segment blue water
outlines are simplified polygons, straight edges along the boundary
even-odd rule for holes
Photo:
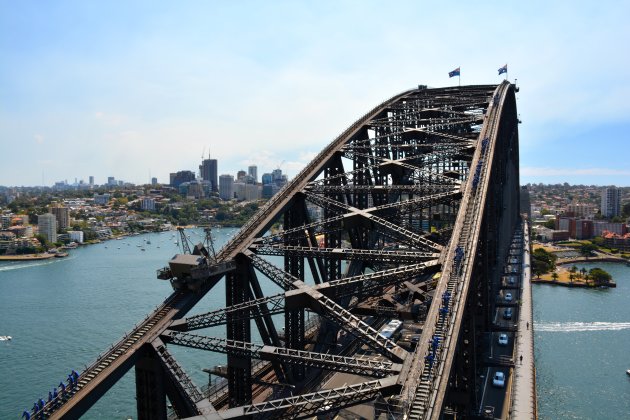
[[[18,418],[24,409],[32,407],[34,401],[41,397],[46,399],[49,391],[68,375],[72,369],[81,370],[139,322],[172,292],[169,282],[156,279],[156,270],[164,266],[173,255],[179,252],[171,231],[125,238],[79,248],[71,251],[71,257],[37,262],[0,262],[0,335],[11,335],[13,341],[0,341],[0,419]],[[84,417],[113,419],[135,417],[135,379],[133,369],[107,393]],[[222,355],[172,346],[172,352],[199,386],[207,382],[207,375],[200,370],[226,361]],[[224,289],[221,282],[213,292],[204,298],[191,313],[203,312],[224,306]],[[214,229],[217,251],[237,229]],[[201,229],[187,231],[195,243],[201,241]],[[218,328],[208,334],[224,336],[224,329]],[[136,245],[143,245],[145,251]]]
[[[38,398],[43,397],[73,369],[81,370],[144,317],[171,292],[169,283],[155,279],[155,270],[163,266],[178,250],[171,232],[132,237],[76,249],[67,259],[39,262],[0,262],[0,335],[12,335],[14,340],[0,342],[0,419],[16,418]],[[616,289],[600,290],[574,289],[544,285],[534,285],[534,309],[539,412],[541,419],[595,419],[630,418],[630,377],[624,373],[630,366],[630,268],[619,264],[597,264],[612,274],[618,285]],[[135,387],[133,369],[83,417],[87,419],[118,419],[135,418]],[[208,379],[201,369],[225,362],[225,356],[171,345],[170,350],[199,386]],[[220,283],[191,313],[198,313],[224,306],[224,289]],[[218,249],[237,230],[233,229],[218,229],[214,231]],[[224,336],[223,327],[203,332],[215,336]],[[201,240],[199,229],[189,232],[195,242]],[[273,286],[263,283],[266,293],[277,293]],[[139,244],[144,244],[145,251],[140,251]]]
[[[578,265],[590,269],[597,266],[609,272],[617,284],[617,288],[605,289],[577,289],[539,284],[533,286],[535,332],[535,346],[539,415],[540,419],[630,419],[630,377],[625,372],[630,366],[630,268],[621,264],[599,263]]]

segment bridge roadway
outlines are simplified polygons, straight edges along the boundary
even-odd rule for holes
[[[46,404],[43,411],[50,419],[67,418],[78,418],[84,413],[119,379],[133,366],[142,346],[156,339],[166,330],[173,320],[183,317],[216,283],[220,278],[209,278],[197,293],[185,291],[176,291],[172,294],[143,321],[80,374],[76,389],[64,399],[59,398],[55,401]],[[313,161],[306,167],[279,192],[253,217],[239,231],[220,251],[217,255],[218,262],[230,261],[252,244],[255,238],[269,228],[279,211],[287,207],[293,198],[293,192],[303,190],[307,183],[317,177],[325,163],[332,155],[340,150],[347,138],[358,130],[369,120],[381,112],[391,104],[415,91],[409,90],[396,95],[378,105],[355,122],[317,155]]]

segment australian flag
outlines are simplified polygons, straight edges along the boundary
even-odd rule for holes
[[[449,78],[455,77],[456,76],[460,76],[460,67],[459,67],[454,70],[448,73],[449,74]]]
[[[507,64],[504,65],[504,66],[498,69],[498,75],[500,75],[504,73],[507,73],[508,69],[507,71]]]

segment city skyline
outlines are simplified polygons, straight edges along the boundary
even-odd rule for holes
[[[4,58],[0,71],[0,87],[4,93],[0,108],[0,136],[4,145],[18,145],[27,152],[5,162],[0,169],[0,186],[29,186],[47,184],[66,179],[111,176],[141,185],[152,176],[165,183],[171,171],[196,168],[204,149],[220,160],[218,173],[233,173],[254,163],[263,168],[281,167],[292,178],[313,156],[366,111],[397,92],[425,83],[432,88],[457,84],[447,73],[460,67],[462,84],[498,83],[505,77],[496,71],[507,62],[510,81],[519,80],[521,183],[536,182],[629,186],[630,178],[624,141],[630,122],[623,105],[630,83],[624,76],[613,82],[609,76],[627,71],[629,58],[618,51],[615,41],[630,38],[630,29],[624,22],[630,8],[625,2],[608,2],[607,7],[591,4],[530,2],[506,7],[505,3],[459,4],[457,16],[452,14],[453,4],[427,6],[407,0],[393,4],[319,2],[315,4],[245,3],[237,5],[202,3],[117,3],[91,4],[69,1],[35,5],[5,1],[0,21],[0,45]]]

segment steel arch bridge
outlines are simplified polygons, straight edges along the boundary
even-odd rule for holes
[[[467,415],[478,410],[476,338],[491,327],[492,280],[499,275],[498,263],[507,256],[511,236],[519,221],[518,124],[514,86],[506,81],[501,84],[430,89],[423,86],[397,95],[375,107],[335,139],[257,213],[214,258],[200,247],[160,272],[159,277],[171,279],[175,292],[140,324],[77,377],[76,384],[40,410],[48,418],[78,418],[129,370],[135,366],[138,418],[145,419],[167,418],[167,397],[177,416],[216,419],[239,418],[304,418],[362,404],[373,407],[373,413],[412,418],[439,418],[449,413]],[[168,349],[176,345],[226,354],[225,385],[205,393],[192,381]],[[187,312],[220,281],[225,281],[225,307],[186,318]],[[416,330],[410,341],[395,340],[385,331],[398,329],[401,320],[408,331]],[[225,337],[210,337],[197,331],[214,326],[225,326]],[[276,293],[264,293],[260,283],[274,283]]]

